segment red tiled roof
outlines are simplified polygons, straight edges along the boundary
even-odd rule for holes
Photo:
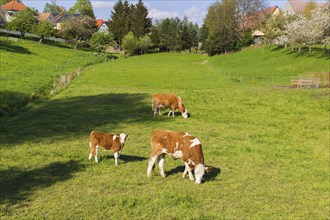
[[[26,8],[28,8],[25,5],[16,0],[14,0],[12,1],[7,3],[1,6],[2,9],[7,11],[11,10],[18,11],[22,11]]]
[[[96,22],[97,29],[99,29],[102,25],[104,21],[103,19],[97,19]]]

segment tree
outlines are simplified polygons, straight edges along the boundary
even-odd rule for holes
[[[236,14],[237,6],[237,2],[228,0],[223,0],[221,3],[217,2],[210,6],[208,13],[204,21],[203,30],[208,32],[203,34],[207,36],[203,43],[204,50],[210,55],[226,52],[226,50],[235,50],[238,39],[238,33],[237,29],[238,25],[237,12]]]
[[[155,24],[158,32],[159,38],[159,46],[161,50],[172,51],[179,51],[182,47],[181,39],[180,26],[180,19],[178,18],[167,18]]]
[[[138,43],[137,41],[137,45],[138,49],[143,53],[141,54],[145,53],[144,54],[148,52],[148,49],[152,47],[153,46],[152,41],[148,35],[144,35],[143,37],[139,38]]]
[[[122,40],[124,37],[129,31],[130,26],[129,22],[130,6],[126,0],[125,1],[124,3],[120,0],[114,5],[112,12],[111,10],[111,16],[109,20],[108,25],[110,31],[113,35],[115,40],[119,46],[119,50],[121,48]]]
[[[26,8],[21,12],[17,14],[13,20],[6,25],[7,29],[21,32],[21,37],[24,37],[25,33],[28,32],[32,32],[33,29],[35,25],[37,25],[38,20],[37,19],[37,12],[28,8]]]
[[[45,7],[44,8],[43,12],[47,13],[56,14],[62,12],[66,12],[65,8],[62,6],[60,6],[56,4],[56,0],[51,0],[51,3],[46,3]]]
[[[130,29],[134,34],[137,38],[143,37],[143,36],[151,31],[151,25],[152,27],[151,18],[148,17],[148,10],[144,5],[142,1],[143,0],[139,0],[137,4],[136,5],[132,5],[130,15]]]
[[[59,32],[59,36],[60,36],[65,39],[69,39],[74,41],[74,49],[77,49],[78,45],[83,41],[87,41],[92,35],[95,31],[96,29],[95,24],[95,20],[92,18],[86,15],[78,17],[76,17],[72,16],[61,25],[61,29]]]
[[[303,15],[308,18],[310,18],[312,14],[312,13],[316,8],[316,3],[314,2],[307,2],[305,7],[303,11]]]
[[[92,5],[90,1],[88,0],[77,0],[77,1],[74,6],[69,9],[69,13],[72,14],[79,14],[88,16],[95,19],[95,17]]]
[[[33,31],[36,35],[40,36],[39,44],[40,43],[43,41],[44,37],[54,36],[56,31],[55,30],[53,25],[54,24],[49,21],[40,21],[37,26],[36,25]]]
[[[241,20],[245,17],[251,15],[256,12],[258,11],[262,11],[266,6],[265,0],[234,0],[232,1],[236,1],[236,6],[237,8],[236,13],[238,13],[238,17],[240,21]]]
[[[298,47],[298,51],[301,52],[301,48],[304,43],[305,43],[304,32],[307,31],[303,28],[307,23],[307,18],[302,15],[298,15],[297,19],[289,23],[285,26],[285,33],[284,33],[288,38],[289,43],[293,46],[297,46]]]
[[[198,28],[198,24],[197,27],[195,26],[190,22],[188,20],[185,16],[184,18],[180,23],[181,36],[182,48],[184,50],[189,50],[190,53],[193,46],[196,46],[196,42],[198,39],[197,34]]]
[[[138,47],[136,38],[135,37],[133,33],[134,32],[130,32],[123,38],[122,45],[122,46],[125,50],[128,55],[133,55]]]
[[[326,4],[321,7],[314,10],[312,14],[312,18],[311,19],[315,25],[315,28],[319,27],[322,29],[322,33],[321,42],[325,43],[324,44],[324,50],[326,53],[326,47],[330,42],[330,15],[329,17],[330,11],[330,0],[328,0]]]
[[[150,38],[152,42],[152,44],[154,48],[158,48],[159,46],[160,40],[159,33],[158,29],[154,27],[152,30],[151,35],[150,33]]]
[[[285,26],[288,22],[289,21],[288,16],[286,16],[281,13],[282,14],[277,15],[272,18],[267,19],[266,23],[261,27],[261,31],[266,35],[264,37],[266,42],[271,43],[273,43],[274,40],[280,36],[281,36],[284,30]]]
[[[12,0],[0,0],[0,5],[3,5],[11,1]],[[20,2],[20,1],[19,0],[19,2]]]
[[[112,34],[103,32],[95,32],[92,36],[90,40],[90,44],[93,49],[97,51],[97,55],[99,56],[101,52],[105,50],[107,46],[116,44],[115,43]]]

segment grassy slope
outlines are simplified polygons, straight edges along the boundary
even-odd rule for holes
[[[40,96],[47,92],[51,87],[56,79],[61,75],[65,75],[75,70],[79,67],[83,67],[88,64],[95,63],[98,59],[90,53],[82,51],[75,51],[67,46],[58,43],[57,46],[46,44],[39,44],[35,41],[18,39],[17,41],[11,41],[4,37],[0,37],[0,80],[1,84],[0,91],[0,108],[11,110],[20,107],[26,103],[26,97],[29,97],[32,93],[36,93]]]
[[[314,73],[325,72],[329,72],[330,64],[330,55],[319,52],[314,52],[313,54],[292,52],[291,50],[279,49],[275,47],[271,48],[261,48],[257,49],[251,48],[247,48],[244,52],[221,56],[221,60],[217,57],[210,59],[210,61],[217,71],[225,73],[225,76],[237,81],[243,76],[243,81],[251,84],[255,77],[255,83],[259,83],[271,85],[272,82],[279,84],[288,83],[290,80],[300,76],[307,77],[313,77]],[[321,82],[324,82],[324,75],[317,75],[321,78]]]
[[[260,65],[258,54],[246,61],[244,66],[236,67],[238,54],[210,58],[198,55],[155,54],[120,60],[95,66],[73,82],[68,88],[47,102],[31,106],[15,117],[1,119],[0,153],[1,215],[13,218],[134,218],[138,219],[205,218],[302,218],[329,218],[329,89],[311,90],[277,89],[267,86],[255,86],[238,83],[227,79],[226,73],[233,68],[238,72],[252,74],[252,69],[245,66]],[[180,179],[183,170],[182,161],[165,158],[166,179],[160,178],[157,165],[151,178],[146,177],[147,159],[150,152],[150,132],[158,128],[186,131],[200,138],[203,144],[206,163],[218,169],[205,177],[206,182],[198,186],[186,179]],[[98,165],[88,161],[88,134],[93,129],[109,132],[126,132],[130,134],[118,167],[114,166],[112,153],[100,151],[101,159]],[[181,95],[192,117],[186,120],[182,118],[152,117],[150,95],[156,92],[173,92]],[[322,66],[318,71],[326,71],[327,59],[316,59]],[[306,69],[310,62],[316,62],[315,57],[301,63],[301,69]],[[283,70],[291,67],[292,63],[285,64],[280,61]],[[273,60],[280,55],[280,51],[273,51]],[[286,72],[279,70],[276,74],[282,75]],[[221,70],[216,66],[222,62]],[[209,63],[201,64],[208,59]]]

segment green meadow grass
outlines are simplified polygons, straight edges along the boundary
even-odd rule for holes
[[[7,111],[13,111],[18,109],[25,105],[29,100],[29,98],[33,93],[40,97],[48,94],[53,85],[53,82],[57,80],[60,75],[65,75],[78,69],[97,62],[100,61],[98,57],[93,56],[91,52],[79,51],[75,51],[67,45],[61,44],[55,44],[46,41],[45,43],[39,44],[31,39],[29,40],[24,40],[16,38],[10,38],[13,40],[0,36],[0,93],[0,108],[1,108]]]
[[[141,56],[118,60],[104,64],[95,65],[73,81],[67,88],[47,101],[30,104],[17,115],[0,118],[0,216],[7,219],[120,219],[247,219],[329,219],[329,126],[329,89],[295,89],[277,86],[289,85],[289,81],[274,86],[238,82],[228,77],[228,71],[249,75],[266,72],[260,69],[264,61],[276,64],[277,71],[271,71],[276,76],[292,75],[296,76],[313,71],[327,72],[328,59],[315,57],[301,58],[283,51],[258,49],[234,54],[213,57],[167,53]],[[147,179],[146,172],[150,150],[150,133],[156,129],[168,129],[188,132],[201,140],[206,164],[215,167],[214,171],[204,176],[204,183],[199,185],[182,178],[183,162],[165,157],[165,180],[160,176],[157,164],[151,177]],[[129,136],[120,159],[120,165],[116,167],[111,152],[99,151],[99,164],[88,160],[89,150],[89,134],[91,130],[114,133],[127,132]],[[175,93],[181,96],[191,116],[188,120],[178,116],[174,118],[165,116],[152,117],[150,96],[154,93]],[[243,65],[238,63],[248,55]],[[317,63],[314,69],[307,66]]]

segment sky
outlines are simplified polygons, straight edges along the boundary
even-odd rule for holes
[[[181,20],[185,15],[188,19],[188,20],[201,26],[209,8],[217,0],[143,0],[144,5],[146,6],[149,12],[149,17],[153,17],[153,22],[166,18],[171,17],[179,17]],[[90,0],[93,6],[95,16],[98,19],[109,20],[113,6],[119,0]],[[23,0],[23,2],[26,6],[35,8],[40,12],[42,12],[46,3],[50,3],[50,0]],[[76,0],[56,0],[56,5],[64,6],[67,10],[75,4]],[[267,0],[268,5],[272,6],[276,5],[283,9],[287,1],[288,0]],[[129,3],[136,3],[137,1],[128,0]]]

